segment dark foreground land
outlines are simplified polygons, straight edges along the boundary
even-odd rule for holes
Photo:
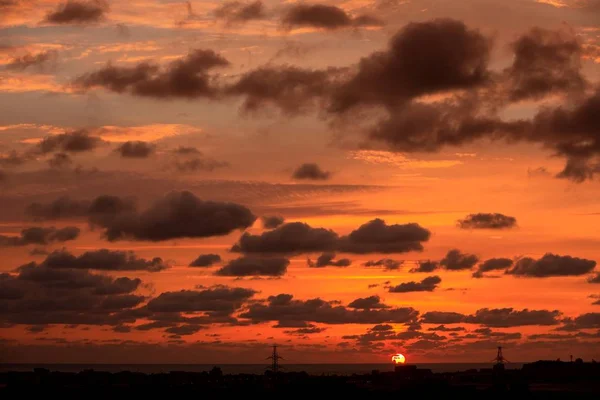
[[[113,373],[90,370],[74,373],[54,372],[44,369],[36,369],[30,372],[10,372],[0,373],[0,398],[27,398],[31,395],[98,398],[108,396],[124,397],[157,396],[196,396],[200,398],[231,397],[252,398],[259,396],[266,398],[287,396],[293,398],[318,398],[329,397],[372,398],[382,396],[389,398],[398,398],[402,397],[480,399],[513,397],[539,399],[600,399],[600,363],[541,361],[525,365],[519,370],[504,370],[502,365],[487,369],[435,374],[428,370],[407,366],[398,367],[395,372],[382,372],[374,371],[370,374],[345,376],[312,376],[305,373],[277,373],[224,375],[217,366],[209,372],[195,372],[173,371],[169,373],[151,374],[128,372]]]

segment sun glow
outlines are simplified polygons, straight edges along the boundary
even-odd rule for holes
[[[406,361],[406,359],[404,355],[400,354],[397,354],[392,357],[392,361],[396,364],[404,364]]]

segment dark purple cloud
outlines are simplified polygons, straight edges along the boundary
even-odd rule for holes
[[[516,218],[498,213],[477,213],[475,214],[471,214],[464,218],[458,221],[458,226],[462,229],[507,229],[514,228],[517,223]]]
[[[568,256],[563,256],[547,253],[541,258],[537,260],[527,257],[518,260],[512,268],[505,273],[523,277],[533,277],[540,278],[560,276],[578,276],[590,273],[596,267],[596,261]]]
[[[57,24],[85,24],[96,23],[102,20],[109,10],[108,3],[102,0],[95,0],[81,1],[69,0],[64,3],[60,4],[55,11],[49,13],[46,17],[46,22]]]

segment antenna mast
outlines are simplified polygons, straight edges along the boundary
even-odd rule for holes
[[[496,364],[503,364],[509,362],[506,358],[505,359],[502,352],[502,348],[503,347],[499,346],[496,358],[491,361],[496,361]]]

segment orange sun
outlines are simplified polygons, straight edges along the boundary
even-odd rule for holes
[[[403,364],[406,362],[406,358],[401,354],[397,354],[392,357],[392,361],[396,364]]]

